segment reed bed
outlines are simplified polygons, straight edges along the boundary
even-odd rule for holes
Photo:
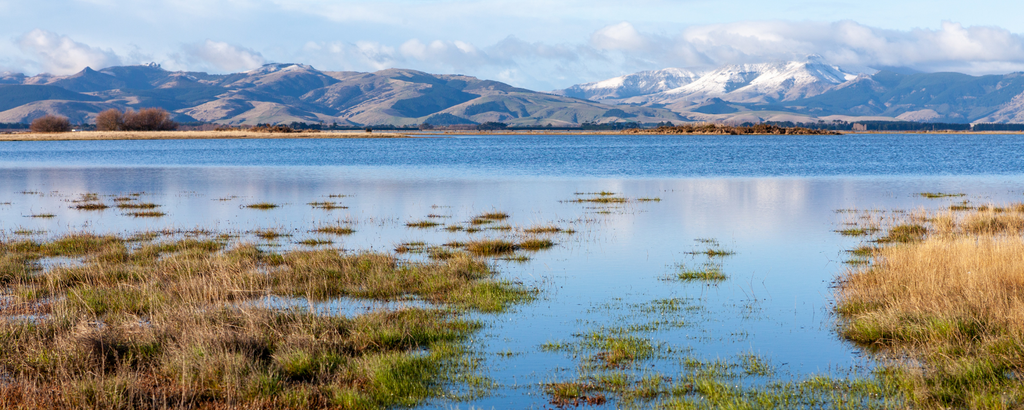
[[[159,235],[140,235],[130,238],[79,233],[40,243],[28,240],[0,240],[0,408],[181,408],[343,408],[364,409],[413,406],[428,398],[440,396],[448,383],[475,381],[463,343],[481,324],[461,318],[461,310],[496,312],[532,298],[535,292],[518,284],[494,279],[489,265],[462,252],[448,252],[444,260],[411,263],[383,253],[345,253],[332,249],[270,253],[247,243],[230,246],[216,238],[154,242]],[[284,308],[265,301],[270,296],[316,302],[348,297],[381,300],[419,300],[437,306],[378,311],[351,317],[326,315],[311,308]],[[71,258],[80,262],[42,270],[38,262],[48,257]]]
[[[849,269],[840,279],[836,308],[842,318],[841,333],[848,339],[892,354],[917,358],[921,366],[900,366],[901,375],[911,384],[915,404],[927,408],[1019,408],[1024,406],[1024,386],[1019,381],[1024,375],[1024,236],[1024,206],[1017,204],[1004,207],[987,206],[963,211],[943,211],[909,216],[913,220],[894,224],[878,242],[889,244],[872,250],[870,264]]]

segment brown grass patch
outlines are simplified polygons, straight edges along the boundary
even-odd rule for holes
[[[937,212],[919,218],[931,221],[931,229],[915,224],[898,225],[888,231],[891,245],[864,254],[871,257],[872,264],[852,268],[840,278],[841,286],[837,293],[837,310],[843,319],[841,333],[848,339],[879,349],[893,350],[920,358],[926,364],[924,369],[900,372],[914,387],[915,401],[924,407],[943,407],[988,408],[994,402],[1016,408],[1023,403],[1024,387],[1015,378],[1024,373],[1024,239],[1020,234],[1024,226],[1024,216],[1015,205],[998,212],[995,207],[967,212]]]

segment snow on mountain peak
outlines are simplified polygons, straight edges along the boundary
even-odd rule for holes
[[[821,56],[812,54],[801,60],[785,62],[727,65],[705,73],[673,68],[640,72],[591,83],[577,85],[555,93],[569,96],[607,102],[642,103],[672,103],[705,101],[710,98],[720,98],[727,101],[738,102],[788,101],[817,95],[846,82],[856,79],[857,75],[830,64]]]
[[[673,89],[691,83],[702,75],[697,72],[675,68],[667,68],[665,69],[639,72],[596,82],[577,85],[564,90],[554,91],[555,94],[598,101],[615,100],[637,96],[657,93]]]

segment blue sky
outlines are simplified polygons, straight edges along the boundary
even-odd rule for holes
[[[609,1],[471,0],[447,1],[205,0],[1,0],[0,71],[67,74],[91,67],[158,62],[168,69],[224,73],[247,70],[269,62],[294,62],[310,64],[321,70],[371,71],[392,67],[411,68],[436,73],[458,73],[498,80],[533,89],[548,90],[643,70],[671,67],[706,68],[724,64],[781,61],[818,53],[835,64],[857,72],[880,66],[906,66],[925,71],[956,71],[978,74],[1024,71],[1024,24],[1022,3],[1007,1],[753,1],[657,0]]]

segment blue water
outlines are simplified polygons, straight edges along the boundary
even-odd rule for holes
[[[373,168],[388,170],[414,170],[436,178],[456,172],[460,175],[503,177],[541,176],[634,178],[661,177],[879,176],[886,175],[1017,175],[1024,171],[1024,139],[1016,135],[892,134],[861,134],[833,136],[488,136],[400,139],[251,140],[206,140],[11,142],[0,143],[0,165],[5,166],[114,166],[137,167],[170,166],[287,166]]]
[[[405,223],[441,213],[446,223],[464,223],[480,213],[495,210],[510,213],[509,225],[520,227],[551,223],[577,230],[575,235],[552,237],[559,245],[524,264],[494,262],[501,275],[542,289],[540,300],[501,315],[478,315],[487,325],[472,343],[484,355],[486,374],[501,386],[491,395],[468,403],[430,402],[427,407],[525,408],[546,406],[541,383],[574,379],[579,360],[563,353],[541,351],[543,342],[572,341],[576,334],[621,321],[630,310],[607,307],[646,303],[655,299],[684,298],[704,307],[703,313],[681,317],[689,326],[655,333],[657,340],[690,350],[694,356],[710,360],[757,352],[795,378],[871,363],[857,347],[839,338],[831,309],[833,280],[848,267],[842,263],[859,241],[835,233],[849,217],[836,209],[937,209],[963,199],[925,199],[919,192],[957,192],[976,203],[1024,202],[1024,136],[1018,135],[913,135],[777,136],[473,136],[446,138],[384,139],[27,142],[0,142],[0,234],[11,235],[17,230],[43,230],[42,237],[82,230],[114,233],[198,227],[238,233],[241,240],[257,241],[251,230],[276,227],[294,235],[272,246],[285,249],[312,235],[312,228],[341,221],[356,228],[356,234],[334,240],[345,249],[391,250],[401,242],[422,241],[432,244],[520,234],[492,231],[477,234],[406,228]],[[700,264],[702,260],[686,253],[699,249],[699,238],[714,238],[736,254],[722,261],[727,280],[714,286],[666,281],[676,264]],[[70,208],[70,201],[87,191],[107,195],[142,192],[142,200],[160,204],[165,218],[132,218],[115,209],[91,213]],[[569,202],[577,192],[611,191],[630,198],[660,198],[661,202],[636,202],[609,208]],[[680,371],[678,363],[654,359],[651,369],[670,374]],[[327,200],[349,207],[332,211],[313,209],[306,203]],[[246,209],[244,205],[265,200],[282,206],[269,212]],[[29,214],[54,213],[53,219],[29,218]]]

